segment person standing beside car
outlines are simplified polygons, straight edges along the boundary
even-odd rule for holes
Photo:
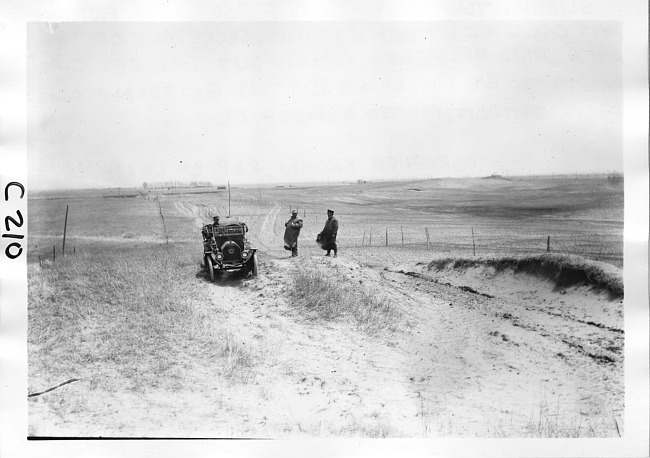
[[[330,256],[330,252],[334,251],[334,257],[337,257],[337,247],[336,240],[338,229],[338,220],[334,216],[334,211],[328,208],[327,213],[328,218],[325,223],[323,231],[317,236],[317,240],[321,245],[322,249],[327,251],[326,252],[325,256]]]
[[[292,217],[285,223],[284,246],[285,249],[292,252],[292,257],[298,257],[298,237],[301,230],[303,226],[303,221],[298,218],[298,213],[297,208],[291,211]]]

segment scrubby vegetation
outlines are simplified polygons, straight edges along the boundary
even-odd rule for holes
[[[197,274],[198,266],[191,250],[159,248],[115,254],[70,256],[34,271],[29,280],[29,322],[30,370],[32,375],[52,381],[71,376],[82,376],[93,379],[94,383],[104,384],[104,373],[116,373],[125,380],[129,389],[136,391],[163,384],[172,389],[179,389],[188,356],[198,357],[207,364],[214,364],[215,373],[228,378],[245,373],[253,357],[239,345],[228,330],[215,328],[196,306],[207,300],[190,282]]]
[[[537,410],[530,415],[530,419],[521,435],[526,438],[597,438],[602,436],[604,432],[613,437],[621,437],[621,431],[618,423],[612,412],[610,417],[602,416],[596,418],[590,417],[572,417],[566,418],[561,411],[561,407],[558,401],[555,405],[551,405],[544,399],[540,404]]]
[[[294,274],[290,292],[293,304],[306,312],[310,317],[331,320],[341,317],[350,320],[361,330],[371,335],[375,335],[395,331],[398,325],[400,313],[387,299],[379,297],[372,293],[361,289],[339,276],[329,275],[320,269],[311,267],[299,271]]]

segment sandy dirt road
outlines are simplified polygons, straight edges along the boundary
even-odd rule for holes
[[[260,276],[254,280],[233,278],[222,284],[201,283],[211,297],[211,306],[242,342],[253,342],[260,359],[251,374],[251,381],[224,395],[233,415],[227,422],[230,432],[212,428],[207,433],[276,437],[293,434],[320,436],[345,435],[415,437],[442,436],[489,437],[533,435],[543,419],[568,434],[614,436],[623,430],[623,304],[585,287],[555,290],[549,282],[531,277],[484,270],[432,272],[423,263],[429,259],[401,259],[398,266],[390,253],[369,252],[359,248],[343,251],[338,259],[325,258],[310,246],[299,259],[292,259],[281,248],[282,227],[281,208],[276,206],[250,225],[260,230],[251,237],[260,245]],[[311,321],[289,302],[286,290],[296,269],[319,269],[390,300],[403,312],[397,333],[371,337],[355,329],[352,323]]]
[[[624,432],[623,303],[583,286],[558,290],[545,280],[504,270],[498,273],[488,268],[429,270],[428,265],[435,253],[367,247],[341,247],[338,259],[324,257],[311,238],[317,227],[300,236],[300,256],[292,259],[282,245],[286,207],[276,206],[249,210],[245,218],[253,244],[259,249],[260,270],[257,279],[230,273],[214,284],[200,272],[200,258],[197,254],[197,277],[188,280],[205,300],[193,304],[220,335],[226,335],[231,352],[224,357],[168,361],[180,376],[171,389],[168,380],[139,393],[124,389],[129,383],[104,367],[88,367],[85,373],[74,374],[81,380],[56,390],[49,398],[34,397],[30,402],[30,435],[79,436],[281,438],[310,437],[616,437]],[[370,336],[357,328],[353,321],[312,319],[292,301],[289,293],[295,271],[316,268],[339,283],[351,285],[386,299],[400,311],[396,332]],[[201,248],[198,228],[223,208],[181,200],[173,205],[177,216],[187,222],[186,234],[197,233],[197,247]],[[232,364],[237,372],[223,378],[224,366],[245,356],[244,364]],[[99,392],[92,386],[93,377],[102,377],[110,388]],[[53,398],[62,403],[57,414],[52,408]],[[46,380],[33,379],[35,386],[46,386]]]

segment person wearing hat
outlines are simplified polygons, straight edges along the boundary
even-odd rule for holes
[[[209,243],[212,237],[213,233],[212,228],[218,226],[219,226],[219,216],[213,216],[213,223],[204,225],[202,229],[202,233],[204,242],[204,246],[207,250],[209,247]]]
[[[335,255],[332,257],[337,257],[337,251],[336,238],[338,230],[338,222],[336,218],[334,218],[334,211],[328,208],[327,213],[328,219],[326,220],[324,228],[322,232],[317,236],[317,240],[320,244],[323,250],[327,250],[325,256],[330,256],[330,252],[333,250]]]
[[[292,257],[298,256],[298,238],[300,231],[303,226],[303,220],[298,218],[298,209],[291,210],[291,218],[285,223],[284,244],[285,249],[292,252]]]
[[[214,227],[219,226],[219,216],[213,216],[213,223],[204,225],[202,231],[204,239],[211,237],[212,233],[211,227]]]

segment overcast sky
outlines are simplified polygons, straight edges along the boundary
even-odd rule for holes
[[[411,178],[617,171],[623,171],[621,28],[617,22],[524,21],[500,22],[395,22],[57,23],[31,23],[28,27],[28,163],[31,188],[133,186],[166,180],[253,183]]]

